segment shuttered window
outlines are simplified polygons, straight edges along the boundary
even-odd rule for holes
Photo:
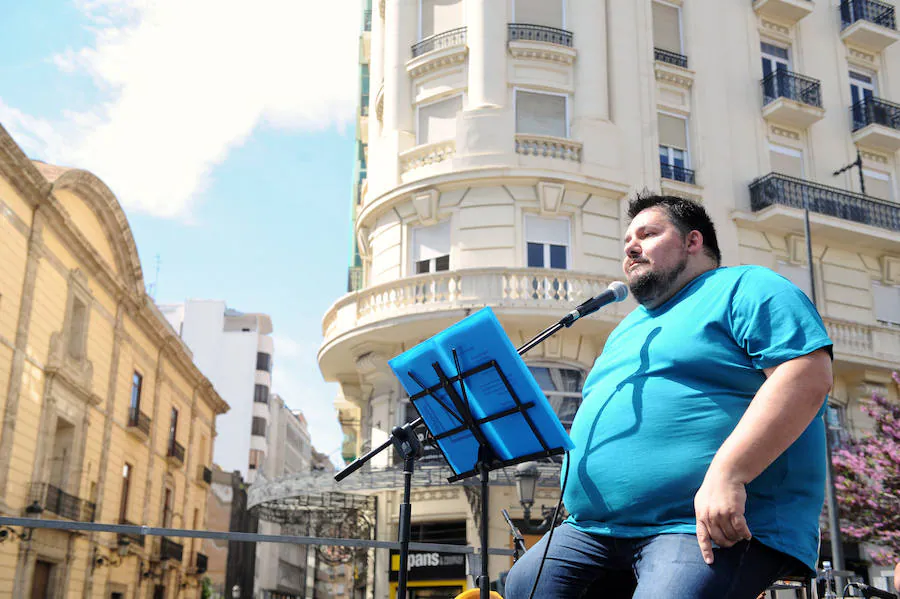
[[[515,0],[514,5],[514,22],[520,24],[527,24],[540,25],[557,28],[561,29],[565,27],[563,6],[563,0]],[[500,1],[498,0],[488,0],[491,1]]]
[[[652,7],[653,24],[654,46],[675,53],[682,54],[680,23],[680,9],[674,6],[653,2]]]
[[[900,286],[883,285],[877,282],[872,282],[873,300],[873,308],[876,320],[880,322],[900,325]]]
[[[426,227],[417,227],[412,230],[412,257],[415,274],[420,274],[448,270],[449,266],[450,240],[450,231],[449,220],[435,225]]]
[[[544,218],[526,214],[525,221],[526,253],[526,262],[529,267],[566,269],[568,265],[568,254],[570,230],[570,224],[568,219]]]
[[[803,164],[802,155],[799,151],[778,146],[770,146],[770,155],[771,171],[794,177],[803,178]]]
[[[659,113],[658,118],[660,145],[685,150],[688,148],[687,143],[686,120],[681,118]]]
[[[524,134],[541,135],[564,138],[568,137],[566,96],[522,91],[516,91],[516,132]]]
[[[420,0],[420,31],[419,40],[444,32],[464,26],[463,4],[462,0]]]
[[[462,109],[462,96],[458,95],[453,97],[418,107],[418,122],[417,143],[421,145],[454,139],[456,134],[456,121],[457,115]]]
[[[866,190],[866,195],[884,200],[890,201],[893,199],[892,186],[892,181],[889,174],[883,172],[864,169],[863,172]]]

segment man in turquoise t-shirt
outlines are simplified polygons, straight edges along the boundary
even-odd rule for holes
[[[825,459],[824,400],[832,385],[831,343],[816,309],[798,287],[766,268],[751,266],[723,268],[713,224],[699,203],[667,196],[643,196],[630,202],[623,268],[638,306],[615,328],[585,382],[583,402],[571,427],[574,446],[562,468],[564,500],[571,517],[554,532],[549,548],[547,536],[515,564],[507,580],[507,599],[528,598],[537,577],[536,598],[610,597],[610,586],[624,574],[636,577],[635,599],[753,599],[779,577],[814,569],[818,550],[818,519],[824,499]]]

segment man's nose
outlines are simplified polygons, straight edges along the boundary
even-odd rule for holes
[[[633,240],[625,244],[625,254],[627,257],[634,258],[640,256],[642,252],[640,245],[637,240]]]

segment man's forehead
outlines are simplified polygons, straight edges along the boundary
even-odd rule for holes
[[[664,209],[655,206],[643,210],[634,217],[628,227],[628,231],[650,224],[666,224],[670,222],[667,214]]]

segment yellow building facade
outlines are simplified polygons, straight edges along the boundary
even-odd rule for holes
[[[110,189],[92,173],[30,161],[4,128],[0,127],[0,396],[0,514],[5,516],[200,529],[205,526],[216,415],[229,408],[193,363],[191,354],[145,293],[138,253],[124,213]],[[198,540],[42,529],[26,530],[5,528],[0,545],[0,597],[162,599],[199,597],[205,562]]]

